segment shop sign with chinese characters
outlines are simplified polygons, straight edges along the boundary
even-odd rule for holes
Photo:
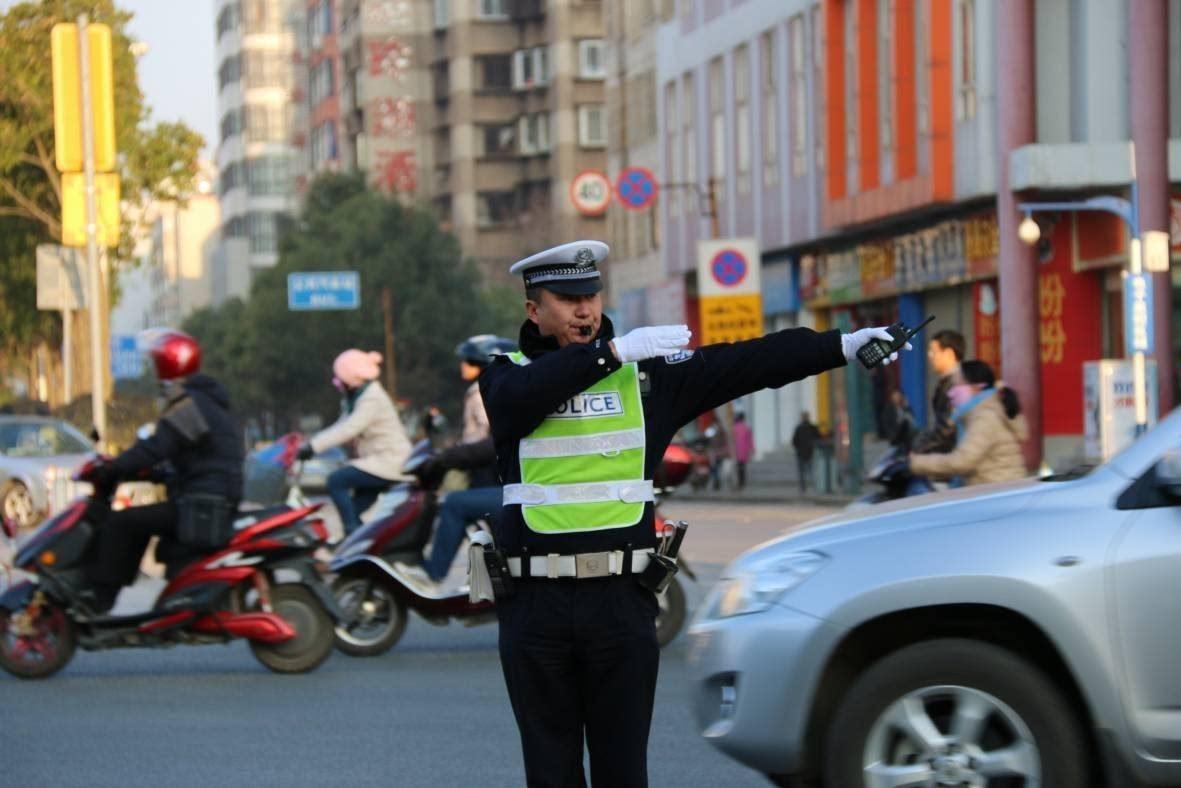
[[[995,276],[999,245],[996,219],[991,214],[959,220],[950,220],[922,230],[890,238],[869,240],[853,248],[835,252],[802,256],[801,261],[801,292],[804,300],[815,305],[851,303],[858,300],[887,297],[901,293]]]

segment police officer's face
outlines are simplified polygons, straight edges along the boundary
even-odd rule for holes
[[[590,295],[565,295],[541,289],[539,301],[526,300],[527,317],[537,325],[541,336],[554,336],[561,347],[574,343],[588,343],[596,336],[600,328],[602,317],[602,301],[600,292]]]

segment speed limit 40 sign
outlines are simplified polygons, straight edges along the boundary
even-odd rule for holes
[[[610,182],[605,174],[597,170],[585,170],[577,175],[571,182],[570,189],[571,200],[575,207],[581,214],[589,216],[601,215],[606,211],[611,199],[612,190]]]

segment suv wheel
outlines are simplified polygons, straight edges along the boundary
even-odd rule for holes
[[[887,786],[934,786],[1076,788],[1090,784],[1089,752],[1074,711],[1058,689],[1034,665],[997,646],[964,639],[941,639],[908,646],[874,663],[847,691],[827,732],[824,761],[826,785],[845,788]]]

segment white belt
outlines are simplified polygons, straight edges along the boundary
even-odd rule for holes
[[[618,455],[621,451],[646,447],[646,436],[643,428],[581,436],[575,436],[544,438],[532,438],[521,440],[519,446],[519,455],[521,459],[535,459],[599,454],[609,456]]]
[[[530,556],[530,578],[577,578],[582,579],[623,574],[625,552],[621,550],[603,552],[568,555],[551,554]],[[642,572],[649,565],[652,549],[632,552],[631,569],[633,574]],[[507,559],[510,575],[514,577],[522,577],[522,565],[520,557],[511,557]]]
[[[519,484],[506,484],[503,489],[503,505],[523,504],[528,505],[617,502],[634,503],[654,501],[654,492],[652,482],[648,480],[630,482],[605,482],[555,485]]]

